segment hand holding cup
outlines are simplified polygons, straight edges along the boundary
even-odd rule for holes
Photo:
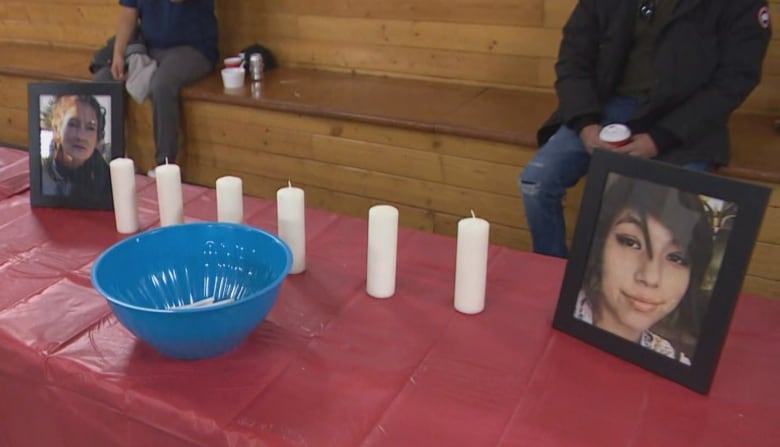
[[[602,128],[599,134],[599,139],[614,148],[618,148],[627,145],[631,140],[632,134],[630,130],[626,125],[614,123],[606,125]]]

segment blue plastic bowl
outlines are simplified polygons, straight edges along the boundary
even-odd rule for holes
[[[114,244],[99,256],[92,269],[91,275],[94,286],[107,300],[118,320],[130,331],[165,356],[181,359],[199,359],[223,354],[238,346],[267,315],[276,300],[280,286],[291,268],[292,256],[286,244],[274,234],[245,225],[226,223],[194,223],[164,227],[144,232]],[[205,307],[175,308],[213,297],[215,304]]]

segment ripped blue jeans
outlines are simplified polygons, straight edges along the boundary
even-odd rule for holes
[[[519,185],[522,195],[526,218],[532,235],[533,251],[536,253],[566,258],[568,254],[566,243],[566,225],[563,213],[562,202],[566,190],[576,184],[588,171],[590,156],[578,135],[572,129],[562,125],[553,136],[544,144],[538,150],[519,177]],[[617,97],[610,100],[606,105],[602,125],[613,123],[626,123],[641,101],[635,98]],[[703,162],[685,164],[686,168],[697,170],[708,170],[710,164]]]

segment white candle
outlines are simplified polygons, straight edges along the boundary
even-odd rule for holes
[[[225,176],[217,179],[216,184],[217,208],[217,217],[219,222],[243,223],[243,199],[242,182],[241,178],[230,176]]]
[[[395,293],[398,225],[398,211],[395,207],[388,205],[377,205],[369,208],[368,226],[368,243],[366,293],[376,298],[389,298]]]
[[[139,230],[139,223],[135,177],[135,167],[132,159],[122,157],[114,159],[109,163],[116,227],[117,231],[124,234],[133,233]]]
[[[160,226],[167,226],[183,223],[183,202],[180,169],[176,164],[167,164],[157,166],[155,170],[158,202],[160,221]]]
[[[293,187],[289,182],[287,187],[281,188],[277,191],[277,201],[278,235],[288,246],[292,252],[293,262],[290,273],[295,274],[305,271],[306,265],[305,200],[304,192],[301,188]]]
[[[454,301],[454,306],[457,311],[467,314],[475,314],[480,312],[484,309],[489,239],[489,224],[486,220],[475,217],[472,210],[472,217],[461,219],[458,224]]]

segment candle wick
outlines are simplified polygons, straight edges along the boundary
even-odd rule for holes
[[[165,164],[168,165],[168,157],[165,157]]]
[[[472,217],[475,218],[476,218],[476,216],[474,211],[472,208],[471,213]]]
[[[291,182],[288,178],[288,187],[291,188],[292,186],[291,187]]]

